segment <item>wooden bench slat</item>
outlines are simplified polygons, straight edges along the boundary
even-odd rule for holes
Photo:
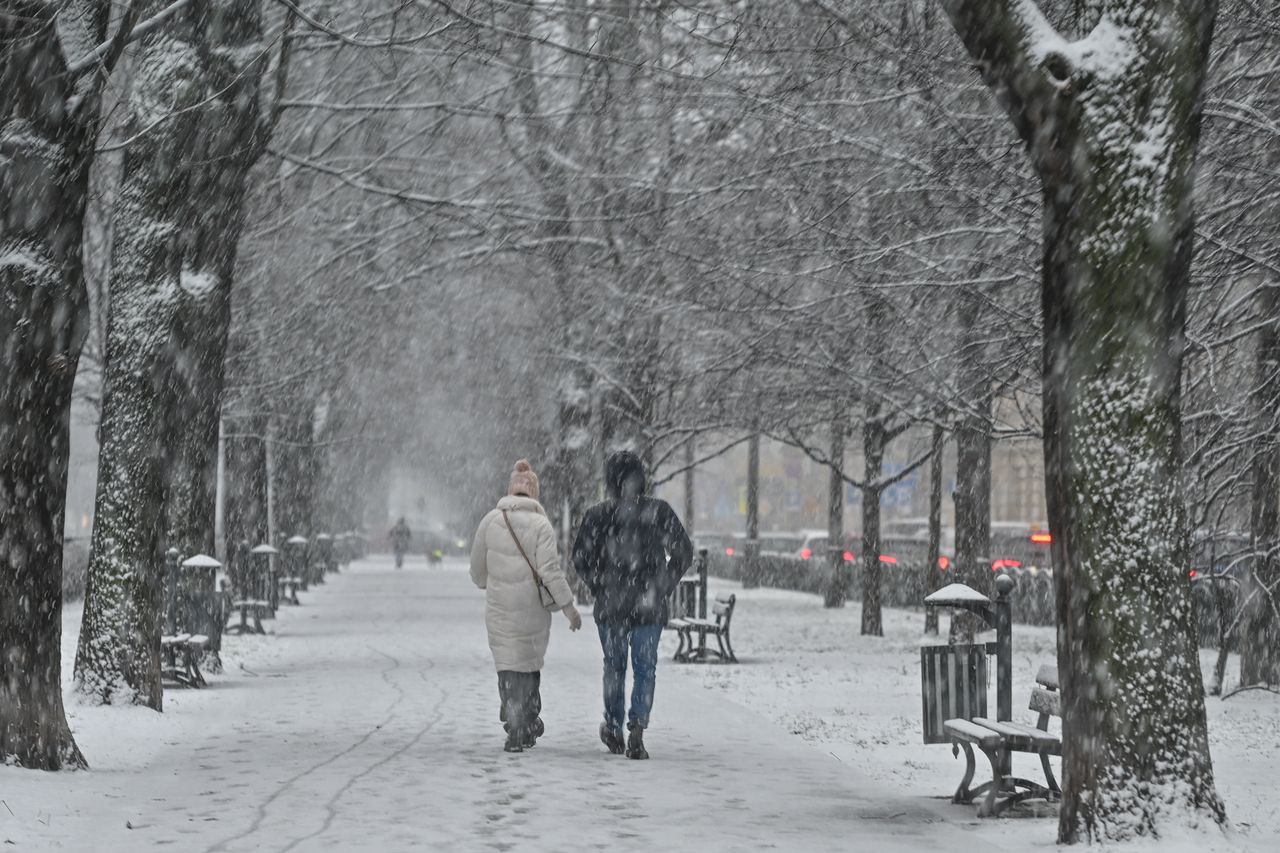
[[[1009,739],[1021,741],[1029,741],[1037,748],[1051,748],[1061,744],[1060,737],[1033,727],[1025,725],[1012,721],[995,721],[984,718],[974,718],[973,722],[979,725],[990,729]]]
[[[1004,723],[1004,724],[1022,732],[1036,742],[1037,746],[1044,748],[1061,747],[1061,736],[1057,733],[1045,731],[1033,726],[1014,721]]]
[[[944,731],[951,735],[979,744],[983,748],[993,748],[1001,744],[1002,738],[1000,734],[973,721],[957,718],[944,721]]]

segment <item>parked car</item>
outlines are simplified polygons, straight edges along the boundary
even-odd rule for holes
[[[1052,564],[1050,552],[1052,537],[1045,526],[1022,522],[992,522],[989,554],[993,571],[1023,568],[1041,570],[1051,570]]]
[[[770,532],[759,534],[759,552],[762,556],[800,558],[802,550],[812,538],[803,533]]]

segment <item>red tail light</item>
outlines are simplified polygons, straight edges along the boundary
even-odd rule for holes
[[[732,547],[726,547],[725,552],[726,556],[733,556],[736,550]]]
[[[1194,578],[1197,576],[1197,572],[1195,569],[1191,569],[1189,573],[1190,578]]]
[[[998,559],[992,563],[992,571],[998,571],[1005,568],[1018,568],[1022,566],[1021,561],[1010,559]]]
[[[880,555],[879,560],[881,563],[890,564],[897,564],[898,560],[894,557],[889,555]]]
[[[1031,542],[1046,544],[1051,542],[1052,540],[1051,534],[1047,533],[1035,533],[1030,536]]]
[[[843,556],[843,560],[846,562],[853,562],[855,558],[853,552],[849,551],[844,551]]]
[[[809,548],[803,548],[800,552],[800,556],[802,560],[809,560],[812,555],[812,550]]]
[[[940,569],[944,571],[948,569],[950,565],[950,561],[948,557],[944,556],[940,556],[938,559],[938,565]]]

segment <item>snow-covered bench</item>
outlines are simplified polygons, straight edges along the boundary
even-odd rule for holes
[[[242,599],[233,601],[227,614],[229,618],[231,612],[238,610],[240,614],[239,624],[226,627],[223,633],[241,635],[246,633],[267,634],[262,624],[262,618],[270,618],[272,611],[270,601],[255,599]],[[251,614],[253,622],[252,628],[248,623]]]
[[[1059,800],[1061,792],[1049,762],[1050,756],[1061,756],[1062,747],[1060,735],[1048,731],[1049,718],[1061,716],[1061,696],[1056,665],[1041,666],[1036,677],[1037,686],[1031,692],[1029,709],[1039,714],[1035,727],[1012,721],[991,720],[983,717],[945,720],[944,730],[951,740],[954,748],[963,749],[966,757],[966,772],[952,801],[968,805],[980,796],[986,796],[977,813],[983,817],[996,815],[1014,803],[1028,799]],[[1001,775],[1000,768],[1007,765],[1006,757],[1014,751],[1039,755],[1045,780],[1045,785],[1010,775]],[[975,788],[970,787],[976,771],[974,746],[988,758],[993,772],[993,779]]]
[[[162,677],[180,685],[188,687],[204,687],[207,683],[198,666],[199,657],[207,650],[209,643],[208,636],[181,633],[161,636],[161,647],[163,662]]]
[[[714,619],[682,618],[669,620],[667,627],[678,631],[679,645],[673,660],[679,662],[705,661],[710,654],[724,662],[737,662],[730,640],[730,627],[736,603],[736,595],[717,595],[712,608]],[[707,649],[706,638],[709,633],[716,638],[718,649]],[[695,645],[693,633],[698,633],[698,640]]]
[[[297,594],[302,583],[302,579],[298,577],[290,577],[282,576],[277,578],[278,590],[279,599],[281,603],[287,603],[296,606],[301,604]]]

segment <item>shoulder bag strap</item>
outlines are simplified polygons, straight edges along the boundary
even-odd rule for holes
[[[532,561],[529,557],[513,528],[507,510],[501,510],[504,520],[506,526],[521,555],[529,567],[537,584],[541,586],[543,582]]]

